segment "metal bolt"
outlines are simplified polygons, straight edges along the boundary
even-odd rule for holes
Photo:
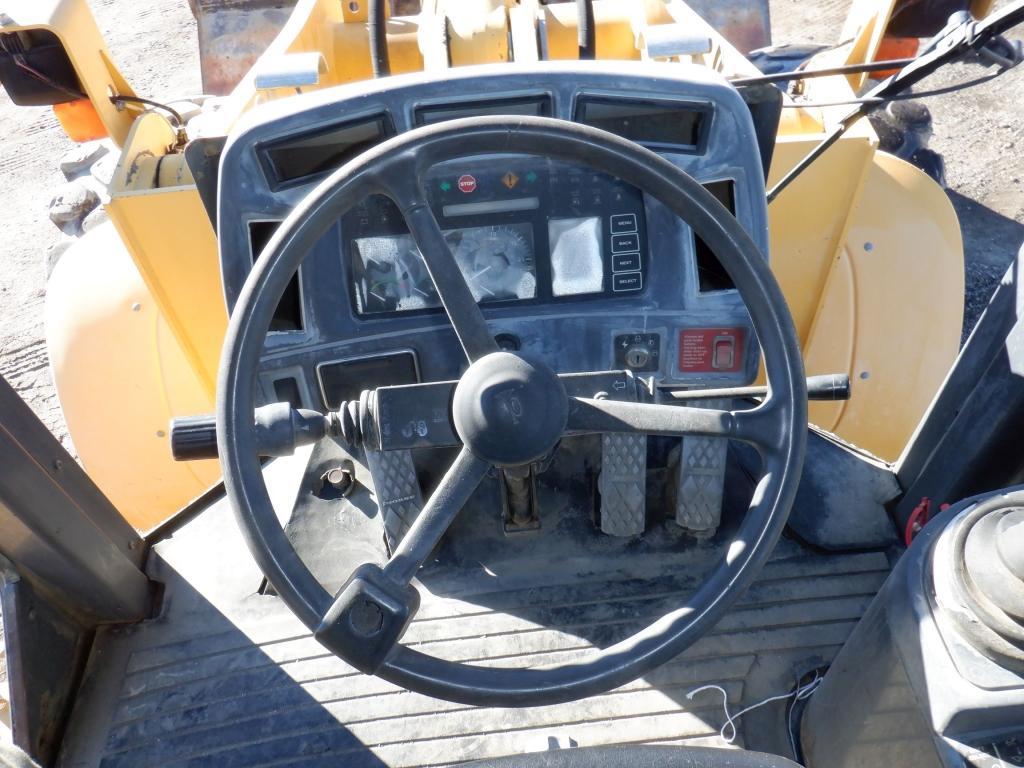
[[[350,624],[356,632],[365,636],[371,636],[380,631],[383,625],[383,612],[377,604],[369,600],[361,600],[352,606],[349,616]]]
[[[330,486],[345,496],[350,494],[355,484],[353,471],[345,467],[335,467],[325,472],[321,479],[324,485]]]
[[[137,302],[131,305],[131,310],[134,312],[139,312],[141,309],[141,304]]]

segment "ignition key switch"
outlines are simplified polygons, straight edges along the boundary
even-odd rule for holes
[[[661,337],[660,333],[627,333],[615,335],[614,340],[615,359],[614,367],[618,369],[626,369],[636,372],[657,372],[660,368]]]

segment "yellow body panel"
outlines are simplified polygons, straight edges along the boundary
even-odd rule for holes
[[[60,403],[77,452],[90,476],[132,525],[143,530],[154,526],[218,480],[220,471],[217,461],[178,463],[169,460],[168,420],[175,415],[211,412],[212,398],[183,353],[156,302],[112,226],[104,224],[89,233],[60,259],[48,283],[46,309],[46,334],[49,357]]]
[[[123,246],[113,236],[100,248],[92,235],[55,271],[48,304],[48,335],[57,387],[73,439],[85,466],[132,523],[143,528],[164,518],[217,477],[216,463],[173,464],[164,434],[168,417],[210,411],[226,317],[214,234],[182,157],[175,132],[164,117],[152,112],[136,120],[108,104],[106,89],[129,92],[110,62],[83,0],[30,0],[20,6],[23,18],[59,33],[99,111],[124,147],[108,207]],[[810,373],[848,372],[854,380],[853,399],[846,404],[812,404],[811,415],[817,423],[889,460],[898,455],[957,353],[963,302],[962,248],[956,218],[942,191],[918,171],[876,151],[877,138],[863,120],[769,207],[772,266],[790,303]],[[436,71],[463,64],[506,61],[513,50],[521,62],[539,58],[537,16],[542,14],[549,58],[577,57],[576,14],[572,4],[541,6],[534,0],[427,0],[420,16],[388,19],[388,49],[393,72]],[[316,90],[371,77],[365,3],[339,3],[335,0],[298,0],[294,12],[255,67],[283,54],[312,51],[322,54],[324,65]],[[677,58],[705,65],[728,76],[757,74],[753,65],[680,0],[595,0],[597,54],[602,59],[645,59],[644,32],[652,25],[675,23],[713,38],[710,53]],[[784,109],[770,178],[773,183],[820,141],[840,110]],[[821,55],[838,63],[870,59],[878,49],[895,0],[863,0],[850,13],[851,42]],[[243,112],[264,101],[294,96],[294,90],[258,91],[251,71],[204,125],[204,135],[227,134]],[[862,78],[839,77],[807,81],[807,96],[823,101],[850,97]],[[977,0],[972,8],[980,15],[987,0]]]
[[[108,212],[172,332],[211,401],[214,393],[221,345],[227,322],[215,235],[192,179],[177,155],[172,160],[183,172],[182,184],[169,187],[152,188],[156,173],[160,170],[159,160],[174,142],[174,132],[163,116],[148,112],[135,122],[113,177]]]
[[[819,306],[820,295],[827,279],[833,258],[843,242],[851,207],[861,193],[861,182],[875,152],[874,141],[863,134],[844,138],[828,151],[769,206],[770,254],[773,270],[786,295],[800,341],[806,342]],[[819,139],[802,136],[779,137],[768,185],[775,183],[813,148]]]
[[[810,403],[810,418],[816,424],[885,459],[895,460],[911,437],[958,352],[963,316],[964,278],[961,235],[955,213],[946,195],[923,172],[899,159],[879,152],[868,167],[861,195],[851,211],[843,244],[836,252],[819,297],[813,324],[802,341],[807,374],[847,372],[857,395],[845,403]],[[795,291],[783,284],[788,296]],[[776,265],[786,257],[776,256]]]

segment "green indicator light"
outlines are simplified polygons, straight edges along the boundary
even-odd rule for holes
[[[527,182],[532,183],[536,181],[538,177],[536,173],[530,170],[526,175]]]
[[[440,189],[444,192],[450,191],[452,187],[451,183],[447,181],[440,182]]]

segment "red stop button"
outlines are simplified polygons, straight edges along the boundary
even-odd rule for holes
[[[469,174],[465,174],[460,176],[457,182],[458,188],[464,193],[468,194],[474,192],[477,187],[477,182],[474,176]]]

